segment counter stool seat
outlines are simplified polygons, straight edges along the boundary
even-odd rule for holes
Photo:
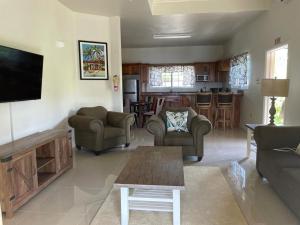
[[[231,128],[233,128],[233,94],[231,93],[219,93],[217,96],[217,105],[215,119],[215,127],[216,129],[219,125],[221,123],[224,129],[225,130],[228,126]]]
[[[204,93],[198,93],[196,97],[196,105],[198,110],[198,114],[203,115],[205,115],[209,120],[209,121],[213,122],[213,109],[212,105],[213,96],[211,92],[206,92]]]

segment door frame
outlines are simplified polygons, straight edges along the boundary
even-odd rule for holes
[[[282,48],[286,46],[288,47],[288,59],[289,59],[289,52],[290,54],[289,47],[289,43],[283,43],[276,45],[269,49],[265,51],[265,66],[264,75],[263,79],[268,78],[267,75],[269,71],[268,70],[268,55],[269,53]],[[270,98],[268,97],[263,97],[263,109],[262,122],[263,124],[267,124],[269,123],[269,109],[267,104],[267,98]],[[287,78],[289,78],[289,60],[288,60],[287,65]],[[286,107],[284,107],[284,116],[286,112]],[[285,123],[285,116],[283,119],[283,123]],[[267,114],[268,116],[266,116]]]

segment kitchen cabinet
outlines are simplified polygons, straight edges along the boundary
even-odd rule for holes
[[[147,84],[149,80],[149,65],[147,64],[142,64],[141,69],[141,77],[140,75],[141,81],[142,83]]]
[[[132,64],[123,64],[122,67],[122,71],[123,75],[141,75],[141,72],[142,64],[138,63],[134,63]]]
[[[227,60],[218,61],[217,64],[217,71],[215,77],[215,81],[218,82],[227,83],[229,80],[230,64],[230,59],[225,59]]]
[[[218,61],[217,64],[217,68],[218,72],[229,72],[230,70],[230,59],[225,59],[227,60]]]
[[[216,64],[214,63],[196,63],[194,64],[195,68],[195,72],[196,76],[199,75],[208,75],[208,81],[212,82],[215,81],[215,76]]]

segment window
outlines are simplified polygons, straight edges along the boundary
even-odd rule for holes
[[[244,54],[237,56],[233,57],[231,60],[230,73],[229,78],[230,76],[230,81],[229,81],[231,88],[242,89],[248,89],[249,85],[249,78],[250,74],[249,71],[250,57],[248,53],[244,53]]]
[[[195,84],[195,71],[194,66],[188,65],[178,65],[174,66],[150,66],[149,69],[149,83],[151,87],[164,88],[190,88],[194,86]]]
[[[269,79],[287,79],[288,61],[288,45],[286,45],[279,48],[273,49],[268,51],[266,57],[266,75],[265,77]],[[275,119],[275,123],[276,125],[280,125],[284,124],[284,116],[285,98],[283,97],[279,97],[276,99],[275,106],[276,110]],[[266,97],[265,96],[264,105],[264,123],[269,123],[269,110],[271,106],[271,102],[270,98]]]

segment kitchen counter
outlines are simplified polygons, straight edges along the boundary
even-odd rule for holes
[[[142,92],[141,95],[142,100],[146,100],[146,97],[164,97],[165,99],[165,106],[170,107],[191,107],[197,112],[199,111],[198,110],[196,102],[196,96],[201,92]],[[240,127],[240,115],[241,101],[243,94],[244,93],[233,93],[233,125],[236,128]],[[217,100],[216,98],[218,93],[213,93],[213,110],[215,113],[216,109]]]
[[[141,95],[144,96],[187,96],[196,95],[202,92],[142,92]],[[233,93],[234,96],[243,96],[243,93]],[[213,93],[213,95],[217,95],[219,93]]]

